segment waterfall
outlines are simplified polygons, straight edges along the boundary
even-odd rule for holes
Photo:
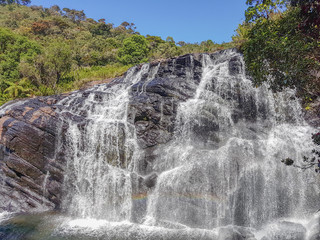
[[[154,191],[150,196],[145,224],[154,225],[180,224],[185,226],[209,229],[230,224],[244,226],[257,227],[279,218],[300,218],[315,211],[319,203],[317,199],[319,189],[317,185],[309,184],[317,178],[313,172],[304,172],[298,169],[286,166],[279,161],[283,158],[290,157],[294,159],[302,159],[303,154],[308,154],[312,149],[310,138],[313,129],[304,123],[299,103],[294,96],[294,91],[288,90],[282,93],[275,94],[268,90],[266,84],[256,89],[245,74],[243,60],[239,54],[230,50],[212,60],[209,55],[204,55],[202,61],[203,71],[201,81],[193,98],[181,103],[178,108],[177,123],[175,129],[174,140],[158,150],[160,156],[154,168],[160,174]],[[230,58],[235,60],[234,74],[230,73]]]
[[[81,106],[74,104],[83,97],[81,93],[77,93],[61,103],[68,107],[62,114],[72,114],[76,116],[85,115],[85,121],[80,122],[69,120],[66,135],[66,149],[67,166],[65,178],[65,185],[66,197],[63,206],[70,213],[75,216],[105,219],[112,221],[130,220],[132,187],[130,174],[134,167],[134,163],[139,156],[139,149],[136,142],[134,127],[127,120],[127,111],[129,100],[129,94],[131,86],[140,80],[143,74],[148,72],[149,64],[144,64],[139,71],[136,67],[129,70],[125,79],[121,83],[107,87],[102,85],[97,87],[86,96]]]
[[[313,171],[303,171],[297,168],[285,166],[280,160],[286,158],[300,159],[314,148],[309,138],[314,130],[304,122],[299,102],[296,98],[294,90],[287,90],[281,93],[272,93],[266,84],[256,88],[244,71],[244,64],[241,54],[234,50],[227,50],[220,54],[212,55],[204,54],[200,56],[202,75],[192,96],[185,101],[179,101],[171,140],[153,147],[155,157],[148,169],[148,173],[156,173],[158,177],[155,186],[145,191],[147,196],[146,208],[141,208],[141,224],[155,226],[170,226],[174,228],[193,228],[208,229],[228,225],[235,225],[258,228],[272,221],[283,218],[302,218],[307,217],[319,208],[318,193],[320,184],[314,184],[317,180]],[[141,182],[146,176],[139,166],[147,149],[140,146],[134,123],[129,119],[129,106],[135,85],[136,94],[145,100],[148,88],[158,76],[158,72],[161,67],[160,63],[152,68],[147,64],[132,68],[127,73],[124,79],[105,85],[99,85],[88,91],[74,93],[59,103],[65,106],[60,115],[66,116],[67,129],[63,136],[65,143],[63,150],[67,164],[65,175],[65,195],[63,208],[74,216],[85,218],[89,217],[111,221],[132,221],[134,187],[137,175]],[[164,99],[159,103],[160,125],[164,120]],[[186,78],[193,79],[196,74],[188,68],[185,74]],[[194,66],[194,58],[190,56],[190,65]]]

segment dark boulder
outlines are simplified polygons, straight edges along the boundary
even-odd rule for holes
[[[2,115],[0,119],[0,182],[2,186],[0,189],[0,205],[2,209],[10,211],[27,211],[58,208],[61,201],[61,193],[60,189],[63,181],[63,176],[61,164],[55,155],[56,149],[57,137],[56,133],[60,125],[59,115],[55,112],[56,108],[55,104],[58,100],[63,98],[63,96],[57,96],[55,97],[41,97],[14,103]]]

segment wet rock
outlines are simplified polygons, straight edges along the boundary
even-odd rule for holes
[[[132,190],[132,211],[131,220],[134,222],[138,223],[142,223],[143,220],[145,216],[147,205],[148,196],[150,189],[150,188],[154,187],[158,176],[157,173],[152,173],[147,176],[144,177],[134,173],[131,174]]]
[[[318,212],[311,220],[308,224],[309,236],[308,240],[320,240],[320,213]]]
[[[140,82],[132,86],[129,116],[128,116],[131,123],[135,125],[140,146],[144,148],[150,147],[168,142],[172,138],[177,110],[178,103],[186,100],[193,96],[196,88],[201,78],[202,71],[201,66],[201,62],[197,60],[191,55],[187,55],[168,60],[160,63],[159,69],[152,79],[142,78]],[[152,72],[152,66],[150,70]]]
[[[54,97],[41,97],[12,103],[3,108],[3,113],[0,119],[0,176],[0,204],[2,209],[7,209],[10,211],[31,211],[57,208],[62,200],[49,193],[44,197],[45,190],[43,185],[48,171],[52,168],[52,164],[59,161],[55,157],[56,144],[57,140],[57,131],[60,121],[56,109],[55,103],[65,96],[58,96]],[[56,188],[61,189],[62,178]],[[61,169],[59,177],[63,176]],[[49,184],[52,179],[47,179]],[[54,197],[55,201],[51,201]],[[57,173],[52,174],[57,176]]]
[[[300,224],[287,221],[280,221],[275,223],[271,224],[264,228],[264,232],[266,232],[266,234],[263,239],[266,240],[304,240],[306,236],[306,228]]]
[[[145,177],[143,181],[143,183],[146,187],[151,188],[155,186],[158,175],[157,173],[151,173],[151,174]]]
[[[241,73],[242,69],[244,69],[243,63],[242,62],[240,58],[238,57],[234,57],[230,59],[229,64],[229,71],[230,75],[235,75]]]
[[[249,228],[242,227],[238,226],[227,226],[225,227],[221,227],[219,230],[218,236],[218,240],[256,240],[253,233],[251,232]]]

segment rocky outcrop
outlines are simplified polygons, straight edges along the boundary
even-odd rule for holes
[[[57,131],[60,123],[59,115],[56,111],[55,103],[65,96],[61,96],[45,97],[41,97],[20,102],[12,103],[2,109],[2,115],[0,119],[0,178],[1,182],[0,195],[0,208],[9,211],[26,211],[34,209],[52,209],[59,206],[61,198],[61,187],[63,179],[63,165],[56,156]]]
[[[91,93],[95,93],[94,104],[99,104],[103,98],[104,93],[93,88],[81,90],[75,93],[74,101],[66,106],[62,100],[66,95],[33,98],[22,101],[12,102],[0,108],[0,209],[11,211],[27,211],[60,208],[63,182],[63,171],[66,161],[63,149],[63,134],[68,126],[66,122],[70,119],[79,123],[79,127],[85,123],[87,112],[83,111],[76,115],[69,113],[68,109],[74,107],[80,108],[85,102]],[[146,74],[138,83],[132,87],[128,116],[129,121],[135,125],[141,148],[151,148],[156,145],[169,141],[173,132],[176,110],[178,102],[186,100],[193,95],[201,76],[201,66],[199,56],[186,55],[178,58],[150,64],[150,73],[153,68],[157,68],[157,75],[150,82]],[[139,189],[149,189],[155,183],[156,175],[152,175],[145,179],[141,178]],[[126,76],[115,79],[110,83],[105,83],[106,87],[121,83]],[[146,165],[141,167],[141,172],[147,172]],[[188,76],[192,73],[192,77]]]
[[[103,92],[99,86],[93,86],[92,88],[80,90],[67,95],[40,97],[12,103],[0,109],[0,209],[11,211],[27,211],[60,208],[63,193],[64,171],[68,159],[65,155],[65,135],[69,121],[76,122],[79,130],[83,129],[88,122],[88,111],[92,108],[96,108],[106,99],[109,92]],[[147,72],[131,87],[127,111],[127,121],[135,128],[138,144],[144,153],[139,160],[137,174],[131,174],[134,180],[133,194],[142,195],[154,187],[158,175],[154,172],[153,165],[159,151],[154,150],[172,140],[176,122],[178,105],[194,96],[201,80],[204,55],[187,55],[179,57],[149,64]],[[232,106],[232,120],[236,123],[243,120],[253,122],[258,118],[264,118],[267,114],[267,102],[263,101],[257,103],[253,95],[242,96],[240,86],[236,85],[221,95],[221,101],[234,101],[236,106]],[[215,134],[221,128],[212,114],[211,118],[199,117],[199,123],[193,129],[201,139],[201,142],[215,142]],[[229,76],[236,78],[244,67],[239,54],[227,59],[229,55],[223,56],[223,51],[209,55],[211,59],[227,62]],[[124,84],[127,75],[115,79],[111,82],[100,85],[106,89],[112,86]],[[119,131],[119,147],[123,146],[125,135]],[[126,164],[123,159],[130,158],[120,151],[121,164],[123,168]],[[146,209],[146,203],[138,204],[136,209]],[[138,213],[143,211],[138,210],[133,215],[138,219],[143,218]],[[134,68],[135,72],[141,71],[142,65]],[[70,111],[70,109],[79,109],[79,111]],[[213,84],[207,87],[216,88]],[[86,105],[90,101],[90,106]]]
[[[184,101],[194,95],[196,87],[200,81],[201,75],[201,63],[197,60],[192,58],[190,54],[171,61],[160,63],[160,67],[158,64],[151,65],[150,71],[153,72],[152,68],[159,68],[155,77],[148,82],[148,75],[143,76],[141,80],[132,87],[132,92],[130,104],[130,110],[129,119],[135,125],[140,145],[144,148],[152,147],[158,144],[166,143],[170,139],[174,128],[175,116],[177,112],[177,106],[180,101]],[[188,72],[193,74],[193,76],[188,76]]]

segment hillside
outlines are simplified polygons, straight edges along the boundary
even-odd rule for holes
[[[123,22],[120,26],[115,26],[111,23],[107,23],[104,19],[95,20],[87,17],[83,11],[65,8],[61,9],[57,5],[47,8],[40,6],[26,6],[14,4],[2,4],[0,8],[0,37],[1,41],[0,54],[0,105],[12,99],[41,95],[51,95],[80,88],[86,82],[120,76],[130,67],[139,63],[177,56],[189,53],[212,52],[234,46],[230,43],[222,44],[217,44],[210,40],[193,44],[182,42],[176,43],[171,36],[164,40],[157,36],[142,36],[137,31],[134,23]]]

